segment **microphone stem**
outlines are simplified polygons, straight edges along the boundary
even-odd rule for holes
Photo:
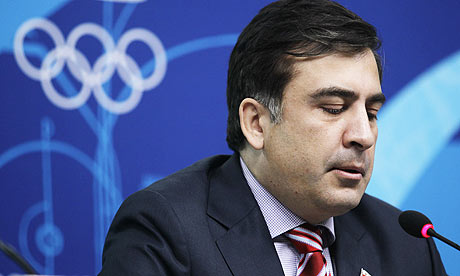
[[[456,249],[460,251],[460,246],[457,244],[444,237],[436,232],[431,228],[427,231],[427,234],[440,240]]]
[[[37,274],[37,273],[33,267],[23,258],[16,252],[14,248],[0,240],[0,251],[2,251],[9,257],[17,263],[26,273],[31,274]]]

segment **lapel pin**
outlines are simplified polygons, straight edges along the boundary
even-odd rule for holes
[[[371,274],[370,274],[365,270],[362,268],[361,269],[360,276],[371,276]]]

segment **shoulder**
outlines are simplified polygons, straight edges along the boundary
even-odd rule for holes
[[[191,195],[196,196],[199,190],[207,189],[207,185],[210,177],[214,171],[227,161],[232,156],[228,155],[217,155],[200,160],[193,164],[166,177],[154,183],[133,195],[134,196],[139,193],[151,193],[158,194],[170,200],[175,200],[178,196],[182,199]]]
[[[365,194],[362,199],[359,205],[348,213],[337,218],[338,222],[348,226],[353,226],[356,232],[362,231],[368,235],[380,235],[381,238],[386,237],[389,239],[401,239],[405,240],[407,237],[410,242],[417,242],[418,240],[410,236],[403,231],[398,222],[398,218],[401,212],[401,210],[375,197]]]
[[[423,239],[412,237],[403,230],[399,224],[398,220],[401,210],[381,200],[369,195],[365,194],[358,206],[349,212],[341,216],[335,217],[336,233],[337,240],[343,237],[345,232],[360,241],[362,248],[366,248],[365,258],[369,258],[374,265],[382,268],[382,271],[392,272],[384,275],[399,275],[405,271],[420,271],[420,273],[415,275],[445,275],[440,256],[432,239]]]
[[[124,201],[121,209],[145,209],[157,212],[162,207],[170,210],[174,210],[180,213],[189,209],[191,204],[196,205],[205,204],[209,188],[209,179],[213,172],[229,159],[230,155],[215,155],[201,160],[158,181],[143,189],[132,194]]]
[[[388,203],[365,193],[360,203],[353,211],[354,212],[361,215],[364,218],[373,218],[377,220],[381,220],[386,221],[389,219],[394,222],[396,217],[396,222],[398,217],[401,212],[401,210]]]
[[[337,224],[348,226],[353,226],[354,230],[358,229],[367,230],[367,232],[374,230],[379,231],[388,229],[389,230],[393,228],[396,229],[398,234],[406,234],[404,233],[399,233],[403,230],[399,228],[398,219],[401,210],[379,199],[364,193],[363,198],[357,207],[345,214],[335,218]]]
[[[199,252],[198,248],[210,248],[211,240],[208,233],[206,216],[208,189],[209,191],[209,177],[228,160],[230,156],[215,156],[198,161],[192,165],[169,176],[129,196],[122,204],[114,218],[106,239],[103,256],[103,269],[100,275],[190,275],[192,270],[191,262],[196,257],[190,252]]]

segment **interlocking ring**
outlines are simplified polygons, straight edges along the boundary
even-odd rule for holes
[[[14,54],[19,67],[28,77],[41,82],[41,86],[45,94],[52,103],[63,109],[75,109],[80,107],[88,100],[92,90],[98,103],[103,107],[113,113],[120,114],[129,112],[137,106],[141,99],[144,91],[150,90],[159,85],[165,76],[167,65],[167,59],[165,49],[157,36],[148,30],[140,28],[132,29],[123,34],[116,45],[111,36],[102,26],[92,23],[83,23],[77,26],[70,32],[66,41],[57,26],[49,20],[41,18],[33,18],[23,23],[16,33],[14,41]],[[50,36],[55,46],[52,50],[47,53],[38,69],[27,60],[24,49],[24,40],[27,34],[34,29],[42,30]],[[144,78],[142,74],[142,70],[133,58],[127,54],[127,48],[135,41],[140,41],[147,45],[153,53],[155,60],[155,68],[151,74]],[[52,83],[52,79],[58,76],[62,71],[66,64],[69,71],[75,79],[82,83],[82,87],[77,94],[68,97],[57,92]],[[100,41],[104,49],[105,53],[97,59],[92,67],[87,58],[76,46],[80,38],[87,35],[92,36]],[[103,84],[111,79],[116,70],[121,80],[131,88],[130,95],[126,99],[119,101],[113,99],[104,91]]]
[[[17,62],[19,66],[23,71],[26,75],[35,80],[40,80],[40,68],[36,68],[28,61],[25,55],[24,48],[24,40],[27,33],[34,29],[39,29],[43,31],[49,35],[55,44],[56,48],[59,48],[65,45],[65,41],[62,34],[55,24],[45,19],[39,18],[33,18],[23,23],[18,30],[15,35],[14,44],[14,55]],[[53,75],[57,75],[61,71],[64,64],[63,59],[59,63],[54,66]]]

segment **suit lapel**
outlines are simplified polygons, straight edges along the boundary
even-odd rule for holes
[[[341,217],[334,218],[335,226],[336,239],[332,247],[332,249],[337,275],[359,275],[361,268],[363,268],[364,260],[362,253],[360,242],[360,237],[359,233],[356,233],[352,227],[350,227],[348,219]]]
[[[218,248],[234,276],[251,275],[271,275],[275,276],[283,275],[283,271],[263,216],[247,184],[241,169],[238,155],[233,155],[230,159],[214,172],[210,177],[210,187],[208,205],[208,215],[214,220],[224,227],[222,228],[211,228],[212,233],[215,238]]]
[[[226,234],[217,240],[217,244],[229,267],[234,275],[283,275],[283,271],[269,234],[265,227],[255,227],[255,225],[261,225],[266,222],[260,220],[261,216],[255,212],[259,210],[254,208],[250,214],[238,224],[230,228]]]
[[[361,223],[359,219],[358,209],[361,207],[359,205],[357,208],[341,216],[334,218],[336,239],[332,247],[332,251],[334,258],[337,275],[359,275],[362,268],[369,272],[372,276],[379,271],[375,269],[379,266],[376,264],[375,255],[379,254],[370,248],[371,244],[366,233],[366,226]]]

